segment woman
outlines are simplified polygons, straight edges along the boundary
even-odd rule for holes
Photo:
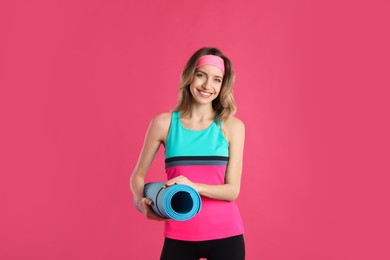
[[[179,260],[206,258],[208,259],[241,260],[245,258],[245,248],[243,236],[243,225],[235,200],[239,194],[242,169],[242,161],[244,145],[244,124],[237,118],[233,116],[236,108],[232,93],[234,74],[230,60],[215,48],[202,48],[193,54],[187,63],[181,76],[178,104],[173,112],[163,113],[157,116],[151,121],[138,162],[130,179],[130,186],[138,207],[149,220],[165,220],[165,240],[161,256],[161,260]],[[167,221],[152,212],[151,206],[152,200],[143,197],[145,176],[161,144],[165,146],[165,166],[168,181],[163,185],[166,187],[175,184],[186,184],[198,191],[202,198],[202,208],[199,214],[187,221]]]

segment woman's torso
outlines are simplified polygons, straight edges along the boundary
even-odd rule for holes
[[[229,144],[223,134],[221,124],[215,121],[205,129],[199,130],[191,130],[184,127],[180,120],[180,113],[173,111],[169,130],[165,145],[165,165],[167,177],[169,179],[182,175],[186,177],[192,182],[213,185],[220,185],[225,183],[225,174],[229,156]],[[199,241],[223,238],[238,235],[243,233],[243,224],[236,203],[222,200],[217,200],[208,198],[202,196],[202,208],[199,214],[190,220],[181,222],[172,220],[165,223],[165,236],[169,238],[190,241]]]

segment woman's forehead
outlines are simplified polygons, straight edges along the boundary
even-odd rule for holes
[[[196,71],[200,71],[207,74],[211,76],[222,77],[223,77],[223,73],[222,72],[218,67],[210,65],[205,65],[196,69]]]

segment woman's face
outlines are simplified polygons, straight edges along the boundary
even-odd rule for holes
[[[223,77],[222,71],[218,68],[214,66],[210,65],[205,65],[196,69],[195,73],[194,78],[190,85],[190,91],[195,101],[200,104],[208,104],[212,102],[218,96],[221,89]]]

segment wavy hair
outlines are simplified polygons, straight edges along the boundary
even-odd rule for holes
[[[221,57],[224,61],[225,71],[220,92],[216,99],[212,101],[212,107],[218,114],[217,120],[222,121],[235,113],[236,109],[236,104],[233,95],[233,86],[235,77],[231,62],[219,49],[204,47],[195,52],[188,61],[181,75],[179,93],[177,104],[174,110],[181,112],[181,116],[188,116],[191,112],[191,107],[193,100],[189,87],[195,76],[196,69],[195,68],[200,57],[206,55],[215,55]]]

